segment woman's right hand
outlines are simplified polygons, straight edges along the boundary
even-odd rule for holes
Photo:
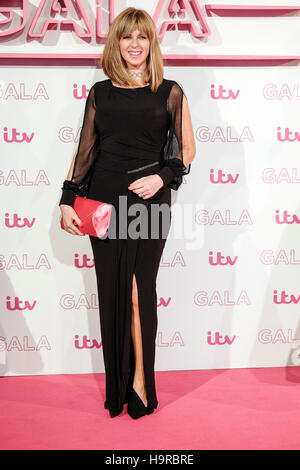
[[[70,206],[65,204],[61,204],[60,206],[61,212],[64,228],[68,233],[75,235],[85,235],[84,233],[80,232],[80,231],[74,223],[74,222],[79,225],[81,222],[74,209]]]

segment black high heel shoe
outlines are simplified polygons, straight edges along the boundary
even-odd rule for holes
[[[104,407],[104,408],[109,410],[110,417],[112,418],[118,416],[123,410],[123,404],[121,405],[119,410],[114,409],[110,409],[107,405],[107,403],[105,400]]]
[[[123,410],[123,405],[122,405],[119,410],[111,409],[109,409],[109,413],[111,418],[118,416]]]
[[[132,388],[132,391],[128,402],[127,409],[128,414],[134,419],[137,419],[147,414],[149,414],[153,413],[154,409],[151,405],[145,406],[142,400],[138,394],[136,392],[134,388]]]

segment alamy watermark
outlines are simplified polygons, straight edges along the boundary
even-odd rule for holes
[[[196,204],[195,206],[191,203],[180,204],[176,203],[169,204],[165,203],[143,202],[131,203],[128,208],[127,203],[128,197],[122,194],[119,198],[118,210],[113,205],[109,227],[105,235],[101,239],[109,238],[112,239],[118,238],[123,239],[129,238],[134,239],[142,238],[140,239],[167,239],[185,240],[186,249],[191,250],[196,250],[203,246],[204,231],[203,227],[195,222],[195,215],[199,209],[203,208],[203,204]]]

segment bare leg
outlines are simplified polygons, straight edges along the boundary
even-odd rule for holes
[[[138,294],[136,280],[135,276],[133,273],[132,296],[132,312],[131,333],[133,342],[135,358],[135,372],[134,376],[133,387],[142,400],[145,406],[147,406],[147,398],[146,393],[144,372],[143,363],[143,351],[141,331],[139,312],[138,298]]]

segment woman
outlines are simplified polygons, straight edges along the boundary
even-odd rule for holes
[[[195,155],[195,145],[191,120],[186,98],[180,86],[175,81],[163,79],[163,61],[153,21],[146,11],[129,7],[119,14],[110,27],[101,62],[104,73],[111,78],[94,83],[88,94],[80,138],[67,178],[64,182],[60,206],[65,230],[74,235],[82,235],[78,227],[80,220],[72,207],[76,194],[80,195],[85,182],[89,181],[86,197],[112,204],[117,213],[115,234],[103,238],[89,236],[94,256],[100,311],[100,323],[106,378],[106,396],[105,407],[113,418],[122,412],[124,402],[128,403],[127,410],[131,417],[135,419],[153,412],[158,405],[154,377],[155,343],[157,328],[157,306],[156,279],[162,253],[169,229],[171,198],[171,188],[177,190],[181,183],[183,175],[189,173],[190,163]],[[130,210],[137,202],[142,210],[138,219],[143,229],[147,228],[147,237],[132,237],[135,218]],[[168,207],[169,212],[165,220],[151,218],[151,206],[158,205]],[[121,221],[121,199],[124,205],[124,197],[127,203],[127,219]],[[151,226],[158,225],[159,235],[151,238]],[[118,229],[125,226],[128,231],[121,236]],[[162,229],[167,219],[167,230]]]

